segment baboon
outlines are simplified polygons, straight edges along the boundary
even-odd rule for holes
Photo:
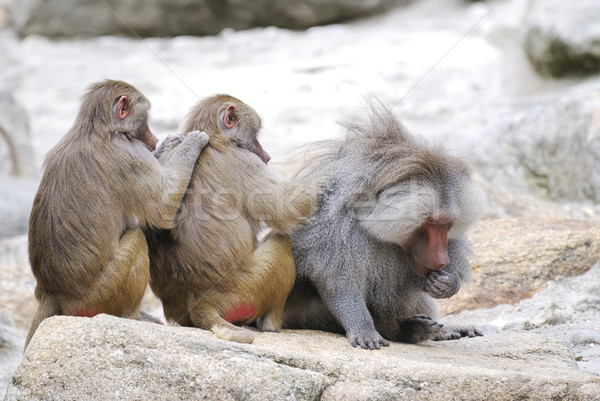
[[[47,155],[43,175],[32,209],[29,226],[29,254],[32,270],[37,280],[35,292],[39,305],[27,338],[27,344],[42,320],[53,315],[92,316],[101,313],[132,318],[141,318],[139,307],[149,280],[148,248],[142,229],[149,226],[165,228],[171,227],[199,154],[208,141],[208,135],[198,132],[189,133],[183,143],[179,137],[168,138],[156,153],[161,154],[173,148],[171,160],[163,167],[152,153],[156,146],[156,139],[147,125],[150,103],[136,88],[124,82],[107,80],[93,85],[83,98],[82,105],[72,128]]]
[[[430,339],[443,340],[483,334],[473,326],[443,327],[435,321],[437,310],[433,298],[449,298],[459,290],[462,281],[468,278],[471,271],[468,259],[470,252],[465,236],[466,231],[480,216],[484,201],[482,191],[472,182],[470,168],[461,160],[446,153],[442,148],[410,135],[390,110],[378,102],[371,102],[369,116],[346,123],[346,138],[323,145],[327,150],[324,155],[308,163],[304,173],[306,177],[317,174],[326,176],[322,200],[315,214],[291,236],[297,272],[296,283],[287,301],[283,318],[283,328],[315,329],[344,333],[354,347],[377,349],[388,344],[388,340],[415,343]]]
[[[288,234],[302,221],[312,213],[315,201],[301,184],[289,182],[268,169],[266,165],[270,158],[257,140],[257,134],[261,128],[261,119],[254,109],[230,95],[215,95],[202,101],[191,110],[184,125],[183,132],[200,129],[209,133],[210,141],[197,162],[175,226],[169,230],[154,230],[147,235],[150,246],[151,274],[151,288],[162,301],[166,318],[181,325],[213,330],[219,338],[242,342],[252,342],[256,333],[233,324],[250,324],[256,321],[258,329],[265,331],[278,331],[281,325],[281,315],[286,298],[294,283],[295,271]],[[259,241],[258,235],[262,222],[275,230]]]

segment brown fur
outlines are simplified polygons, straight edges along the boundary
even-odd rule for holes
[[[227,322],[223,317],[234,307],[244,304],[254,305],[255,314],[235,323],[248,324],[258,320],[260,330],[280,330],[281,315],[286,298],[294,283],[295,270],[288,233],[311,213],[314,201],[301,186],[295,185],[272,172],[257,155],[256,148],[263,150],[255,137],[261,126],[260,118],[253,109],[237,99],[227,95],[216,95],[201,102],[192,109],[184,126],[184,131],[201,128],[209,134],[210,140],[202,156],[197,163],[175,227],[169,231],[149,233],[148,237],[151,247],[151,288],[163,302],[166,317],[183,325],[214,330],[220,338],[248,342],[254,339],[252,333]],[[229,106],[235,107],[236,126],[229,129],[222,124]],[[257,237],[262,221],[276,230],[261,241]]]
[[[141,319],[139,308],[149,278],[148,247],[141,228],[151,226],[170,228],[190,177],[193,166],[207,138],[198,133],[189,136],[190,140],[174,152],[172,162],[163,168],[148,148],[155,146],[155,139],[147,127],[149,102],[136,88],[122,81],[105,81],[93,85],[83,99],[82,105],[73,127],[47,155],[44,172],[31,213],[29,231],[29,253],[32,270],[37,280],[35,294],[40,304],[27,338],[27,344],[43,319],[56,314],[89,316],[101,313]],[[126,96],[128,115],[123,118],[118,116],[118,100]]]

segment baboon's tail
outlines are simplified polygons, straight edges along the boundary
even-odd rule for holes
[[[33,320],[29,331],[27,337],[25,344],[25,351],[33,335],[42,321],[47,318],[53,316],[61,314],[60,308],[55,298],[50,296],[44,296],[41,300]]]
[[[238,342],[243,343],[252,343],[257,335],[253,331],[235,326],[232,327],[220,325],[215,325],[211,329],[219,339]]]

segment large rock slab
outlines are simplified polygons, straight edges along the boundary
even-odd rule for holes
[[[52,317],[41,324],[9,386],[5,401],[37,399],[56,400],[175,399],[263,400],[267,399],[290,400],[381,400],[400,399],[423,400],[512,400],[516,399],[543,400],[553,399],[592,400],[600,394],[600,377],[578,371],[574,361],[565,346],[540,336],[528,334],[502,334],[455,341],[412,345],[394,343],[378,352],[352,348],[343,336],[311,331],[285,331],[281,333],[261,333],[253,344],[237,344],[216,339],[212,333],[196,329],[164,326],[100,315],[94,318]]]
[[[527,54],[534,68],[542,74],[558,77],[567,75],[600,73],[600,11],[600,7],[597,0],[532,0],[527,22],[526,41],[525,45]]]
[[[474,273],[472,281],[466,285],[452,298],[438,301],[441,311],[446,314],[468,309],[488,308],[500,304],[515,304],[546,288],[547,282],[558,278],[581,275],[593,267],[600,259],[600,222],[594,222],[566,220],[548,218],[527,218],[520,219],[485,220],[477,224],[469,234],[474,254],[472,261]]]
[[[53,37],[72,36],[93,36],[119,34],[130,36],[143,36],[209,35],[218,33],[225,28],[246,29],[257,26],[276,26],[284,28],[300,29],[372,14],[385,10],[407,0],[376,0],[366,2],[362,0],[321,0],[317,1],[273,0],[230,1],[214,0],[135,0],[131,1],[119,0],[94,1],[78,0],[23,0],[16,3],[15,18],[16,28],[21,35],[40,34]]]
[[[469,323],[480,327],[489,333],[503,331],[515,331],[541,334],[565,344],[574,357],[581,370],[600,375],[600,286],[600,262],[581,276],[562,277],[554,281],[548,281],[546,289],[514,305],[503,304],[487,309],[466,310],[457,314],[443,316],[442,322],[449,325]]]

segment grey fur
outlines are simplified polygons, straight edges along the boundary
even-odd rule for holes
[[[440,146],[432,146],[422,139],[411,136],[389,109],[373,101],[368,117],[344,124],[347,132],[345,139],[321,144],[326,150],[301,173],[306,177],[325,177],[326,184],[319,209],[304,226],[291,236],[297,272],[296,284],[286,304],[283,327],[315,329],[345,333],[353,346],[374,349],[387,344],[386,339],[414,343],[429,339],[448,339],[482,334],[474,328],[443,328],[433,320],[438,314],[433,298],[448,298],[459,290],[461,282],[469,277],[471,270],[468,260],[470,249],[464,237],[468,227],[476,221],[482,211],[483,195],[471,180],[469,167],[460,159],[450,156]],[[451,263],[438,272],[431,271],[426,277],[420,277],[411,269],[407,254],[400,246],[431,216],[450,217],[454,224],[448,234],[448,253]]]

